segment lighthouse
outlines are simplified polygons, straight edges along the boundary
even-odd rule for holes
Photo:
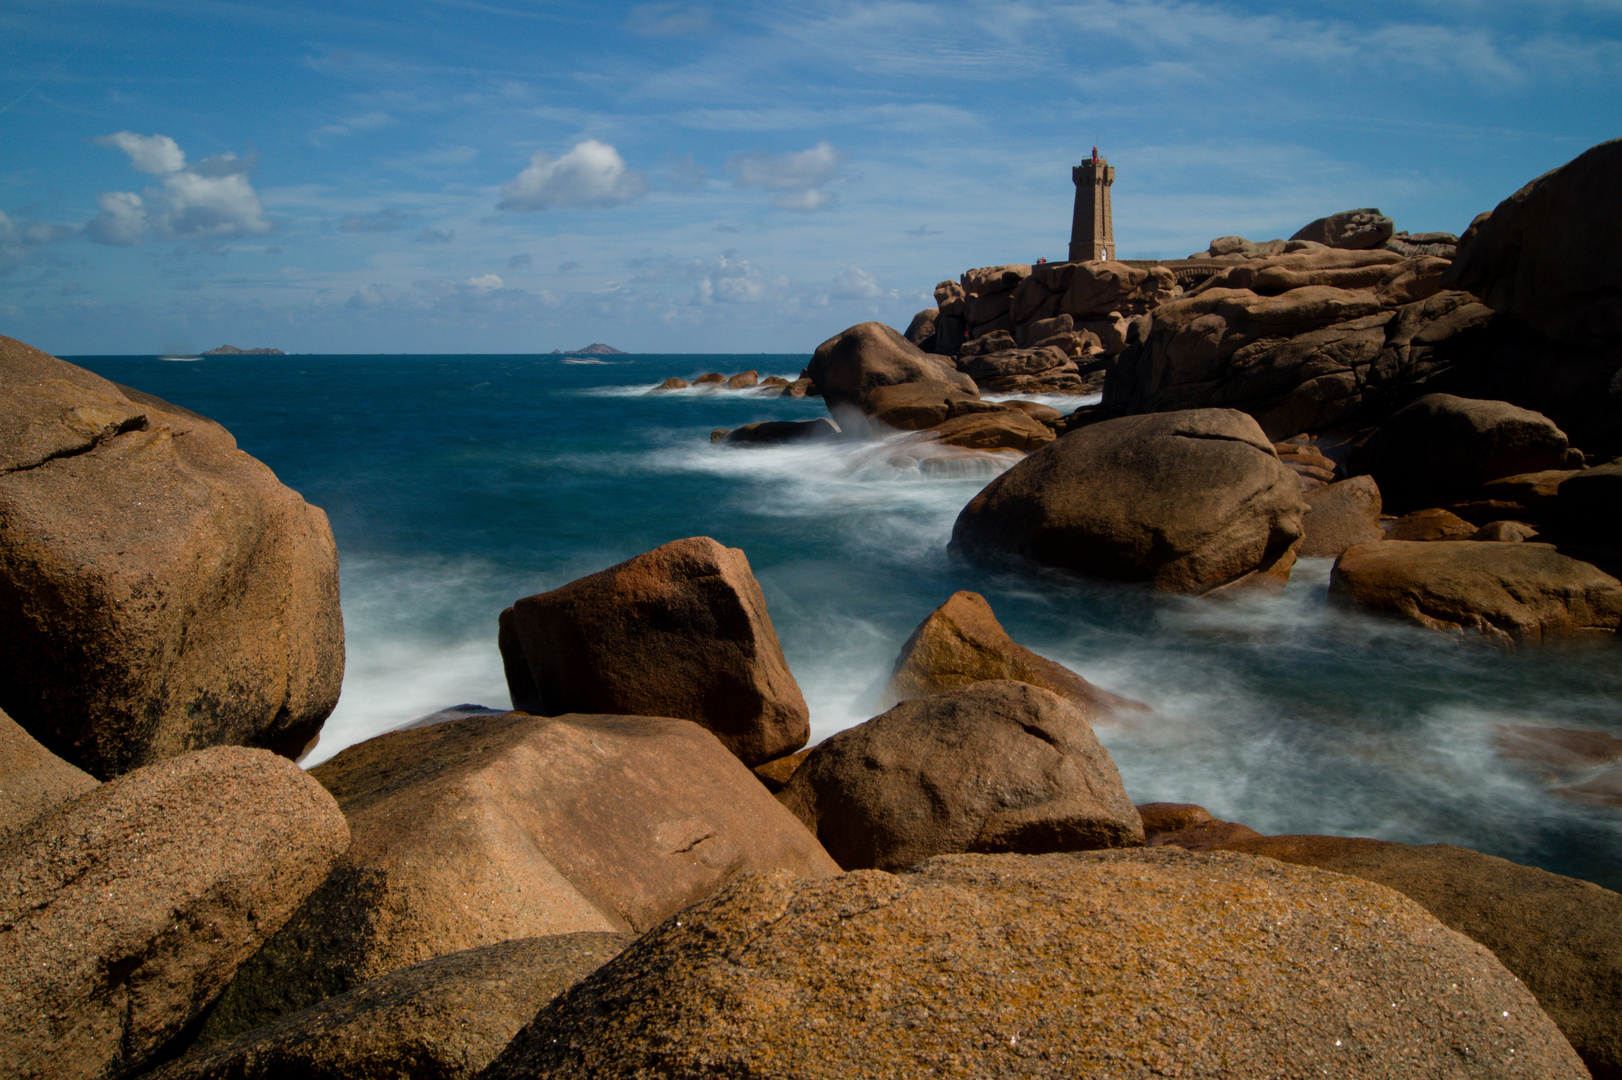
[[[1113,230],[1110,190],[1114,177],[1114,170],[1093,146],[1092,157],[1072,169],[1072,177],[1076,188],[1069,256],[1071,262],[1114,259],[1116,255]]]

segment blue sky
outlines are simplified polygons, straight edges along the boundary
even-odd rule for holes
[[[1073,195],[1068,168],[1097,144],[1114,166],[1117,245],[1123,257],[1181,257],[1219,235],[1284,236],[1325,212],[1378,205],[1403,229],[1456,231],[1531,178],[1622,132],[1622,0],[1460,0],[1303,4],[1168,0],[960,3],[577,4],[504,0],[272,3],[249,0],[5,0],[0,26],[0,331],[61,354],[198,350],[224,342],[315,352],[538,352],[602,341],[633,351],[805,351],[849,324],[874,317],[903,327],[937,281],[978,265],[1063,257]]]

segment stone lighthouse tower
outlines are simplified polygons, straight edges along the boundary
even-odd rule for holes
[[[1112,217],[1110,189],[1114,178],[1114,169],[1099,155],[1095,145],[1091,158],[1071,170],[1076,190],[1071,238],[1069,248],[1069,262],[1112,259],[1116,257]]]

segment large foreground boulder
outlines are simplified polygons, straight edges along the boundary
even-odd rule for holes
[[[1472,629],[1500,643],[1530,643],[1563,638],[1610,638],[1622,623],[1622,582],[1589,564],[1560,554],[1552,546],[1539,543],[1487,543],[1464,540],[1386,541],[1349,547],[1336,562],[1329,586],[1330,601],[1358,609],[1401,617],[1433,629],[1456,632]]]
[[[132,1073],[207,1007],[243,961],[276,931],[325,876],[348,843],[348,829],[330,794],[289,761],[264,750],[224,747],[197,752],[134,771],[76,797],[0,840],[0,1069],[7,1077],[110,1078]]]
[[[890,680],[881,694],[882,708],[906,699],[936,695],[988,680],[1014,680],[1043,688],[1071,701],[1091,723],[1107,717],[1117,708],[1140,709],[1144,707],[1098,688],[1073,671],[1014,642],[997,619],[988,602],[979,593],[958,590],[914,629],[896,658]]]
[[[1257,579],[1286,580],[1302,533],[1303,502],[1296,474],[1281,464],[1270,443],[1252,418],[1231,410],[1203,409],[1120,418],[1084,427],[1035,452],[985,487],[961,512],[953,528],[952,551],[979,561],[1014,557],[1105,579],[1144,582],[1164,591],[1199,594]]]
[[[1622,1078],[1622,895],[1589,883],[1447,844],[1415,846],[1369,839],[1316,836],[1272,836],[1230,842],[1223,848],[1364,878],[1399,891],[1423,906],[1444,924],[1486,946],[1533,994],[1542,1008],[1561,1029],[1598,1080]]]
[[[819,345],[807,369],[809,376],[831,409],[840,406],[853,406],[869,413],[868,394],[877,387],[906,383],[931,383],[977,396],[974,382],[944,359],[924,352],[893,329],[881,323],[869,322],[850,327]]]
[[[1622,139],[1614,139],[1591,148],[1573,160],[1531,181],[1473,224],[1463,239],[1446,279],[1449,287],[1468,290],[1490,305],[1556,339],[1581,342],[1622,337],[1622,211]]]
[[[409,964],[514,938],[584,931],[640,932],[745,872],[783,869],[802,876],[836,873],[837,867],[812,836],[709,731],[687,721],[636,716],[566,716],[552,719],[510,712],[393,733],[348,748],[311,772],[337,799],[350,823],[355,842],[333,873],[271,942],[243,967],[202,1032],[206,1040],[237,1034]]]
[[[1427,394],[1390,416],[1354,456],[1353,467],[1374,476],[1388,508],[1401,512],[1422,507],[1437,506],[1473,496],[1487,482],[1504,477],[1568,467],[1569,442],[1564,432],[1542,414],[1504,402],[1470,399],[1442,393]]]
[[[374,1080],[381,1077],[410,1077],[414,1080],[473,1080],[542,1006],[622,951],[635,937],[629,934],[577,933],[547,937],[524,938],[440,957],[381,976],[348,993],[327,1000],[238,1037],[204,1046],[150,1075],[150,1080]]]
[[[21,827],[51,809],[97,785],[94,778],[50,753],[2,711],[0,711],[0,835]]]
[[[202,747],[223,744],[262,746],[293,757],[316,733],[338,699],[344,661],[336,550],[326,516],[279,482],[267,467],[239,450],[226,429],[187,410],[113,383],[9,338],[0,337],[0,706],[52,752],[101,779]]]
[[[938,695],[905,701],[878,717],[829,737],[811,751],[778,796],[814,833],[843,868],[903,869],[934,855],[964,852],[1040,853],[1142,845],[1142,822],[1125,792],[1115,765],[1079,709],[1050,691],[1015,681],[986,681]]]
[[[804,747],[809,735],[809,712],[778,642],[763,595],[742,550],[727,548],[705,536],[675,541],[557,589],[520,600],[500,614],[499,643],[514,708],[535,714],[616,713],[689,719],[708,728],[745,763],[754,766]]]
[[[541,1011],[485,1074],[487,1080],[726,1076],[858,1080],[926,1075],[1118,1080],[1151,1076],[1399,1078],[1436,1077],[1577,1080],[1587,1074],[1570,1046],[1527,991],[1484,947],[1448,929],[1403,895],[1358,879],[1229,853],[1197,854],[1166,849],[1035,856],[951,856],[932,860],[905,876],[865,870],[826,882],[794,882],[780,876],[751,878],[659,927]]]

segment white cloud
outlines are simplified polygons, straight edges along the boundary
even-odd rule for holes
[[[185,167],[184,154],[172,138],[162,135],[143,136],[129,131],[121,131],[114,134],[99,137],[94,140],[98,145],[122,150],[129,156],[132,166],[139,171],[161,176],[176,172]]]
[[[464,283],[464,287],[479,292],[486,292],[503,288],[503,279],[495,273],[488,273],[480,276],[471,277]]]
[[[86,226],[86,234],[98,242],[123,246],[133,244],[146,235],[172,240],[204,240],[246,235],[262,235],[272,230],[259,199],[246,177],[253,162],[228,154],[215,155],[189,166],[175,140],[163,135],[141,136],[128,131],[96,139],[98,144],[124,150],[137,170],[161,177],[161,187],[149,187],[142,196],[132,192],[106,192],[97,199],[102,212]]]
[[[735,155],[728,159],[727,168],[735,173],[734,185],[738,187],[754,187],[772,191],[782,191],[814,188],[836,177],[844,165],[844,155],[825,141],[820,141],[812,148],[804,151],[775,154],[756,152]]]
[[[97,198],[102,212],[85,227],[91,239],[101,243],[118,246],[134,245],[147,229],[147,210],[141,196],[130,192],[107,192]]]
[[[577,144],[561,157],[555,159],[540,151],[533,155],[530,165],[504,187],[500,209],[527,211],[564,207],[584,208],[613,206],[638,198],[647,190],[646,182],[640,174],[630,170],[614,147],[596,140],[588,139]]]
[[[783,209],[809,213],[825,208],[833,202],[835,198],[833,194],[814,189],[781,194],[773,198],[773,205]]]

